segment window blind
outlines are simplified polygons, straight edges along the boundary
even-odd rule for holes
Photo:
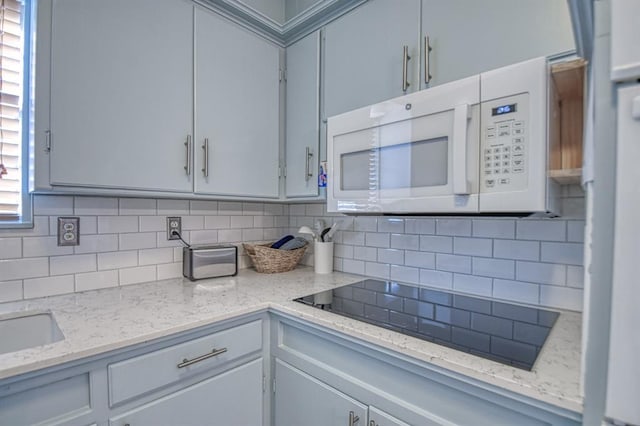
[[[21,116],[21,104],[23,92],[23,29],[22,25],[23,11],[23,1],[17,0],[0,0],[0,165],[0,216],[14,217],[21,214],[21,142],[22,136],[20,120]]]

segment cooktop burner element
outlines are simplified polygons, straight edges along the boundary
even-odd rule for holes
[[[325,310],[469,353],[526,370],[531,370],[540,351],[559,314],[555,312],[516,305],[388,281],[368,279],[360,282],[313,295],[306,296],[294,300]]]

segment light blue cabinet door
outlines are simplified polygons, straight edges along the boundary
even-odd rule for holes
[[[319,136],[319,105],[320,65],[319,61],[320,47],[320,32],[316,31],[303,39],[287,47],[286,58],[287,83],[286,88],[286,197],[312,197],[318,195],[318,186]]]
[[[193,6],[189,0],[53,0],[51,46],[51,116],[52,146],[50,160],[52,184],[97,187],[184,192],[192,192],[192,181],[185,169],[187,158],[186,139],[192,132],[193,88],[192,20]]]
[[[360,419],[355,425],[365,425],[367,420],[367,406],[357,401],[301,371],[277,359],[275,365],[276,392],[275,397],[275,425],[282,426],[295,426],[299,425],[310,426],[349,425],[350,414]]]
[[[407,92],[418,90],[419,66],[420,0],[371,0],[326,26],[324,75],[325,79],[325,117],[330,117],[340,113],[398,96],[403,95],[403,46],[408,46],[409,56],[407,75],[410,85]]]
[[[195,137],[194,141],[195,159],[194,172],[196,176],[195,192],[200,193],[252,197],[279,197],[279,107],[280,85],[279,79],[280,49],[257,35],[204,8],[195,7]]]
[[[123,426],[127,424],[134,426],[142,425],[165,426],[260,426],[263,420],[262,359],[260,358],[224,373],[191,386],[109,420],[110,426]]]
[[[570,17],[566,1],[550,0],[480,0],[476,1],[462,0],[422,0],[422,36],[429,36],[432,49],[430,56],[431,86],[440,84],[535,57],[551,55],[575,49]],[[422,78],[422,87],[426,87]]]
[[[387,413],[372,406],[369,406],[369,426],[410,426],[409,424],[402,421],[394,417]],[[425,425],[429,423],[425,423]],[[437,423],[433,423],[434,425]]]

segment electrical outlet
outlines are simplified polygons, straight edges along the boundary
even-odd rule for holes
[[[174,231],[181,235],[181,217],[167,217],[167,240],[176,240],[180,239],[178,235],[173,234]]]
[[[80,229],[79,225],[80,217],[58,217],[58,225],[57,242],[58,246],[76,246],[80,244]]]

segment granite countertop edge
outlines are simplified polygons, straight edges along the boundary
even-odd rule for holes
[[[361,281],[364,277],[336,272],[329,274],[314,274],[312,268],[300,268],[287,273],[267,275],[250,270],[241,270],[237,276],[192,282],[179,278],[107,289],[0,304],[0,318],[16,312],[51,311],[66,339],[59,342],[0,355],[0,382],[28,373],[94,356],[265,310],[286,314],[461,375],[578,413],[582,413],[582,398],[580,394],[580,357],[581,317],[579,313],[562,311],[531,372],[500,364],[472,355],[298,303],[291,299]]]

